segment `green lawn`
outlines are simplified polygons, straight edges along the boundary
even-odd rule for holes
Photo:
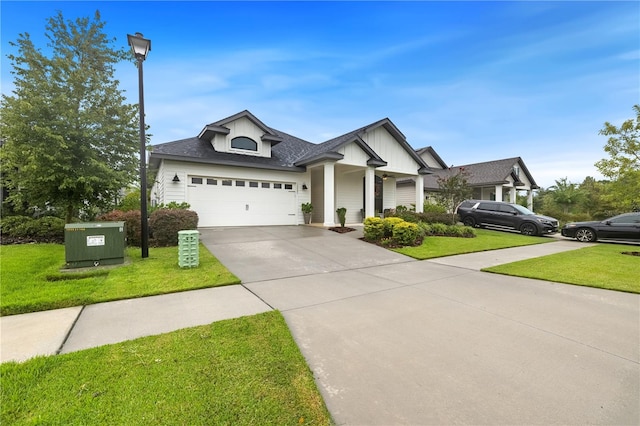
[[[483,269],[484,271],[529,278],[622,291],[640,293],[640,257],[620,254],[621,252],[640,251],[640,247],[616,244],[600,244],[575,250]]]
[[[202,244],[199,248],[200,265],[196,268],[179,268],[178,263],[178,247],[158,248],[150,248],[148,258],[142,260],[139,248],[128,248],[126,253],[128,258],[125,264],[117,267],[105,267],[86,273],[72,272],[59,272],[65,261],[65,246],[56,244],[0,245],[1,264],[0,269],[0,315],[8,315],[90,304],[101,302],[160,294],[239,283],[239,279],[224,267]]]
[[[303,357],[294,342],[280,312],[271,312],[212,324],[63,355],[36,358],[22,363],[7,363],[0,365],[2,384],[0,391],[0,425],[47,424],[104,424],[139,425],[162,424],[199,425],[297,425],[302,424],[331,425],[331,419]]]
[[[415,247],[407,247],[392,249],[399,253],[421,260],[446,256],[514,247],[550,242],[555,241],[549,237],[532,237],[514,233],[495,231],[480,229],[476,229],[476,238],[469,238],[429,236],[424,238],[422,245]]]

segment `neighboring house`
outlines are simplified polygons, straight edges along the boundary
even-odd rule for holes
[[[347,223],[355,223],[386,209],[396,207],[396,179],[414,179],[413,202],[421,210],[424,197],[422,176],[431,172],[424,159],[411,148],[405,137],[389,119],[381,120],[320,144],[314,144],[267,126],[247,110],[205,126],[197,136],[153,146],[149,158],[150,167],[157,171],[151,194],[152,203],[188,202],[199,215],[199,226],[294,225],[304,223],[300,204],[311,201],[314,207],[312,222],[334,227],[337,219],[336,208],[343,207],[347,208]]]
[[[539,188],[520,157],[449,167],[444,162],[431,147],[419,149],[417,152],[434,173],[423,177],[423,184],[425,195],[425,201],[439,191],[438,179],[447,177],[452,173],[457,173],[461,168],[468,174],[468,183],[473,189],[472,198],[482,200],[497,200],[515,203],[517,191],[527,191],[527,205],[531,209],[533,205],[533,190]],[[400,205],[412,206],[414,199],[408,196],[415,191],[415,181],[411,179],[402,179],[397,182],[397,199]]]

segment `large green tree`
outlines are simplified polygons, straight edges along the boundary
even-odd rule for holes
[[[584,196],[578,185],[574,183],[569,182],[566,177],[555,181],[555,185],[548,188],[550,196],[556,204],[562,208],[564,213],[569,213],[571,209],[580,203]]]
[[[30,207],[63,209],[68,223],[82,210],[109,208],[119,190],[135,180],[138,161],[136,154],[137,144],[138,119],[136,106],[127,103],[114,75],[115,65],[129,57],[125,49],[114,47],[115,40],[108,37],[104,31],[105,24],[97,11],[92,19],[88,17],[68,20],[59,12],[47,20],[45,35],[49,41],[45,52],[34,45],[28,33],[19,34],[17,41],[10,44],[17,48],[17,53],[8,55],[11,62],[15,88],[11,95],[2,95],[0,127],[3,143],[1,151],[4,185],[9,191],[8,201],[15,205],[27,203]]]
[[[603,175],[611,179],[611,195],[620,210],[640,210],[640,105],[634,105],[633,109],[636,115],[635,119],[626,120],[619,126],[606,122],[598,134],[609,137],[604,148],[609,157],[596,162],[596,166]]]

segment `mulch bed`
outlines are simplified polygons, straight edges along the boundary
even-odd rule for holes
[[[330,227],[329,230],[339,233],[346,233],[357,230],[355,228],[345,227]]]

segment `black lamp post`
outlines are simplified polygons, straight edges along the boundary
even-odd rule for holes
[[[139,98],[140,128],[139,132],[140,136],[140,179],[141,201],[141,258],[148,258],[148,242],[149,236],[147,211],[146,180],[146,144],[144,114],[143,66],[143,62],[146,58],[148,53],[151,49],[151,44],[150,40],[144,38],[140,32],[133,35],[127,35],[129,44],[137,61],[139,80]]]

